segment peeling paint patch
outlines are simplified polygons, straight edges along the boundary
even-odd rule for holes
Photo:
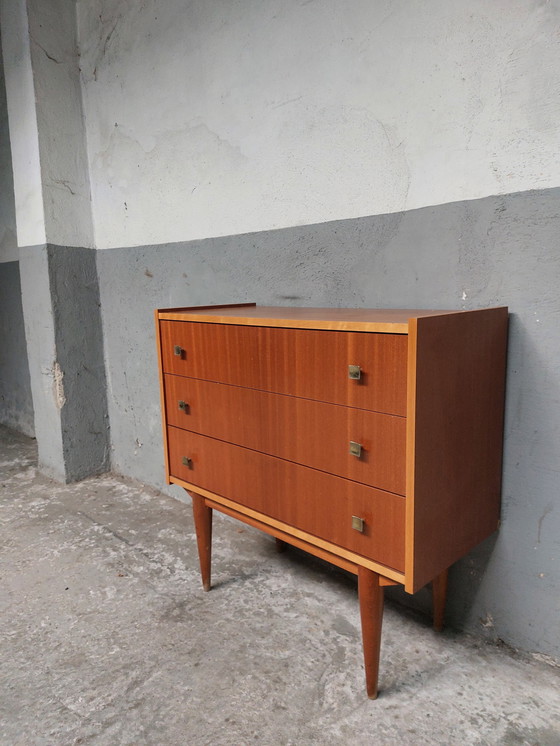
[[[59,364],[56,360],[53,365],[52,373],[53,377],[53,388],[55,403],[58,409],[61,410],[64,406],[66,402],[66,397],[65,397],[63,381],[64,374]]]

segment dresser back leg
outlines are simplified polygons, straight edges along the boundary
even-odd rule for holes
[[[380,576],[367,568],[358,567],[358,590],[361,620],[367,694],[370,699],[376,699],[378,692],[378,677],[380,654],[380,648],[384,599],[384,590],[380,583]]]
[[[190,492],[193,506],[193,513],[197,542],[202,584],[205,591],[209,591],[211,587],[211,549],[212,527],[212,509],[207,505],[204,497],[195,493]]]
[[[433,620],[433,626],[436,631],[442,631],[444,624],[444,619],[448,579],[448,570],[446,569],[432,580],[432,586]]]

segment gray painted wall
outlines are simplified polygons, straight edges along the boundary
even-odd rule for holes
[[[164,480],[157,368],[153,323],[153,308],[251,300],[268,304],[329,306],[471,308],[507,304],[511,312],[502,525],[500,532],[455,567],[451,578],[449,616],[451,623],[525,649],[560,657],[558,629],[560,595],[558,587],[560,551],[559,455],[560,405],[560,347],[558,343],[560,256],[558,250],[560,190],[548,190],[463,202],[399,213],[193,242],[100,251],[97,256],[104,329],[114,470],[162,488]],[[425,606],[426,598],[420,594],[417,603]]]
[[[0,423],[34,437],[34,419],[25,336],[20,282],[19,265],[17,261],[0,263]]]

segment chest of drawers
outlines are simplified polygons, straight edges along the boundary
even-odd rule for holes
[[[384,585],[403,584],[409,594],[432,582],[435,627],[442,627],[448,567],[497,529],[499,517],[507,328],[507,308],[472,311],[427,311],[262,307],[247,305],[158,310],[156,314],[167,481],[184,487],[192,497],[203,586],[209,590],[212,512],[214,508],[274,535],[280,550],[290,543],[357,574],[368,696],[376,697]]]

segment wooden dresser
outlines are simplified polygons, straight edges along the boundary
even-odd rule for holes
[[[368,696],[376,698],[384,585],[402,584],[409,594],[432,582],[435,628],[442,627],[448,567],[496,530],[499,521],[508,309],[502,308],[466,311],[379,310],[264,307],[245,305],[156,310],[167,481],[187,489],[192,498],[203,586],[209,591],[212,513],[214,508],[275,536],[280,550],[290,543],[357,574]]]

